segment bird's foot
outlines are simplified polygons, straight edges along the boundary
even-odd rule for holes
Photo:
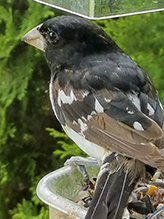
[[[70,159],[66,160],[67,161],[63,164],[65,165],[73,165],[77,166],[78,169],[82,174],[84,178],[84,182],[87,184],[91,184],[90,183],[89,175],[88,174],[85,166],[99,166],[99,165],[98,161],[94,158],[91,157],[85,158],[78,156],[72,156]]]

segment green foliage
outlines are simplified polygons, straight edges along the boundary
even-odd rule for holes
[[[17,209],[16,207],[15,209],[10,211],[10,212],[13,216],[12,215],[12,219],[30,219],[28,218],[33,219],[48,219],[48,211],[44,206],[40,208],[39,213],[37,210],[36,205],[35,205],[30,201],[26,201],[28,200],[23,199],[22,203],[17,205]]]
[[[81,156],[85,157],[86,155],[70,138],[64,133],[62,133],[52,128],[47,128],[46,130],[50,132],[50,135],[56,139],[58,139],[57,142],[61,147],[58,149],[54,151],[54,155],[58,157],[62,160],[65,160],[72,156]]]
[[[164,40],[163,42],[164,34],[163,30],[164,28],[164,23],[160,21],[162,21],[164,14],[163,12],[151,13],[139,15],[131,16],[123,18],[110,20],[100,21],[96,22],[100,25],[103,26],[104,30],[116,41],[119,46],[149,74],[159,92],[159,94],[162,100],[164,99],[164,85],[163,87],[164,81],[163,71],[164,55]]]
[[[15,218],[25,218],[19,211],[25,212],[25,208],[29,205],[28,209],[31,208],[30,214],[36,217],[44,212],[40,206],[40,211],[35,211],[39,207],[35,202],[28,204],[37,196],[31,191],[36,189],[37,181],[37,177],[41,178],[45,173],[55,168],[54,161],[50,155],[53,151],[56,142],[52,141],[50,137],[43,134],[45,127],[50,126],[53,121],[50,113],[46,96],[49,95],[44,91],[48,89],[47,81],[50,75],[44,73],[47,66],[43,56],[36,50],[25,45],[21,40],[23,36],[28,30],[52,16],[54,16],[54,11],[48,7],[45,7],[30,0],[26,1],[17,0],[11,1],[1,1],[0,12],[0,27],[1,31],[0,36],[0,108],[0,163],[1,167],[0,172],[0,218],[5,219],[11,218],[13,213],[17,212]],[[17,210],[8,212],[11,209],[16,208],[17,204]],[[28,200],[22,202],[23,197]],[[39,218],[44,218],[43,214]],[[49,151],[47,154],[45,151]]]
[[[20,41],[25,33],[33,27],[47,19],[56,15],[53,9],[42,5],[31,0],[27,1],[17,0],[2,0],[0,8],[0,84],[0,183],[0,218],[5,219],[24,219],[28,218],[47,219],[48,215],[47,207],[40,201],[36,195],[36,187],[38,182],[42,176],[56,168],[60,167],[66,159],[73,155],[77,155],[86,156],[65,134],[61,132],[61,128],[55,119],[49,103],[48,91],[49,71],[46,62],[41,52]],[[164,101],[164,78],[163,74],[164,52],[163,40],[164,36],[163,12],[154,13],[109,20],[99,21],[97,23],[102,26],[105,30],[120,46],[128,54],[144,68],[152,78],[159,91],[160,96]]]
[[[6,112],[8,107],[12,105],[15,99],[20,100],[25,97],[29,80],[36,65],[38,61],[38,59],[35,61],[34,57],[38,54],[34,54],[34,52],[31,48],[24,51],[25,46],[21,43],[21,39],[25,32],[32,28],[31,27],[35,26],[42,21],[50,16],[55,14],[47,8],[39,4],[34,3],[33,1],[29,1],[29,7],[26,1],[24,4],[19,1],[14,1],[11,3],[5,4],[5,6],[0,6],[0,27],[1,31],[0,38],[1,38],[0,45],[0,58],[1,62],[0,69],[1,74],[0,75],[0,121],[1,119],[0,128],[0,146],[5,143],[8,136],[13,137],[15,136],[16,129],[14,126],[14,124],[6,125]],[[19,11],[23,7],[28,7],[27,10]],[[19,8],[15,8],[14,3],[19,6]],[[20,16],[20,12],[22,12],[22,17]],[[23,16],[23,12],[25,13]]]

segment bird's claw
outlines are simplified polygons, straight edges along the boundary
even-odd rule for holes
[[[98,163],[96,159],[91,157],[85,158],[78,156],[72,156],[70,159],[66,160],[67,161],[63,164],[66,165],[73,165],[77,166],[78,169],[82,174],[84,178],[84,182],[87,184],[91,183],[90,182],[89,176],[85,167],[86,166],[98,166]]]

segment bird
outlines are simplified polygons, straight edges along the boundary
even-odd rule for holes
[[[67,15],[52,18],[35,27],[25,34],[22,40],[27,43],[41,50],[44,54],[51,72],[49,89],[50,99],[54,113],[67,135],[85,152],[91,157],[96,159],[100,166],[100,170],[96,183],[95,194],[85,217],[85,219],[118,219],[122,218],[130,195],[138,181],[147,177],[157,169],[164,173],[164,156],[162,150],[164,146],[163,113],[163,108],[159,98],[158,93],[152,81],[145,71],[122,50],[104,30],[94,23],[84,18],[76,16]]]

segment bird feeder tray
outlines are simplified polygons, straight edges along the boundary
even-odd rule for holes
[[[87,208],[85,208],[81,205],[78,204],[73,201],[72,200],[81,189],[82,188],[82,184],[81,183],[83,179],[82,175],[75,166],[69,165],[54,171],[47,175],[42,178],[38,184],[37,189],[37,194],[40,199],[45,203],[49,205],[49,219],[82,219],[84,218],[87,211]],[[90,167],[86,167],[88,173],[90,177],[90,178],[95,177],[96,177],[100,169],[96,166],[88,166]]]
[[[81,205],[72,200],[79,195],[82,187],[82,183],[83,177],[76,167],[71,165],[68,165],[63,167],[48,174],[42,178],[38,184],[37,189],[37,195],[43,202],[49,206],[49,219],[84,219],[88,209]],[[147,219],[158,219],[156,218],[163,219],[164,217],[164,205],[161,203],[162,207],[152,213]],[[96,177],[100,169],[96,166],[86,166],[87,171],[91,179]],[[157,186],[161,185],[163,188],[163,180],[159,180],[155,181],[152,181],[153,185],[156,184]],[[137,219],[146,218],[140,214],[136,213],[135,215]],[[124,214],[124,219],[129,219],[129,215],[127,218]],[[140,191],[141,195],[143,193]]]
[[[33,0],[39,2],[52,7],[71,13],[90,19],[101,19],[117,17],[144,13],[149,12],[160,11],[164,10],[164,1],[162,0],[132,0],[134,1],[126,0]]]

